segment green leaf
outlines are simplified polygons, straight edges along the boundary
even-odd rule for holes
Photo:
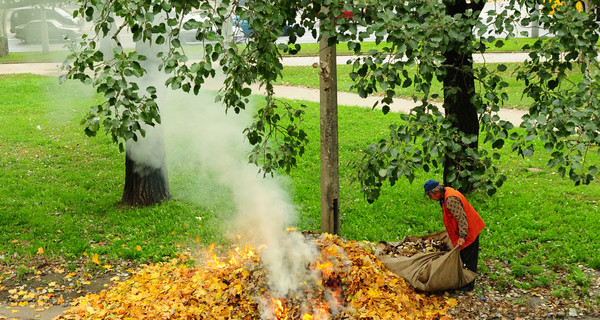
[[[241,95],[241,96],[245,97],[250,96],[251,92],[252,92],[251,88],[247,87],[243,89],[242,88]]]
[[[506,142],[502,139],[498,139],[492,144],[492,148],[498,149],[502,149],[504,145],[504,142]]]

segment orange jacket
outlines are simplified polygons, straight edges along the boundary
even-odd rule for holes
[[[456,246],[459,238],[459,234],[458,223],[446,205],[446,199],[451,196],[454,196],[460,199],[468,222],[468,232],[465,240],[465,244],[459,249],[461,250],[469,246],[476,238],[485,226],[485,224],[477,212],[460,192],[450,187],[446,187],[445,190],[443,208],[443,221],[449,236],[454,246]]]

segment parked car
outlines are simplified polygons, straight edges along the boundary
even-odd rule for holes
[[[26,8],[22,8],[16,9],[11,12],[10,19],[10,32],[14,33],[16,31],[16,27],[23,25],[33,20],[41,20],[41,8],[28,7]],[[68,12],[61,8],[45,8],[46,16],[46,20],[54,20],[66,26],[81,27],[82,25],[82,19],[77,20],[72,17]]]
[[[47,20],[48,37],[51,42],[64,41],[65,37],[69,37],[71,39],[76,39],[81,37],[81,32],[77,26],[64,25],[55,20]],[[25,24],[15,27],[15,36],[16,38],[28,43],[34,43],[41,42],[41,31],[42,21],[38,20],[32,20]]]

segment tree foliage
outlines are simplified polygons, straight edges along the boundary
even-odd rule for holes
[[[166,48],[156,56],[160,61],[159,69],[168,74],[165,86],[197,94],[207,79],[222,74],[225,80],[217,98],[230,110],[240,112],[248,107],[252,83],[258,83],[267,91],[265,103],[258,108],[254,121],[244,132],[254,149],[249,160],[261,165],[266,174],[280,169],[289,171],[301,155],[308,140],[300,126],[303,110],[273,98],[273,82],[282,75],[282,53],[295,53],[299,50],[298,37],[310,33],[316,38],[323,36],[333,42],[344,42],[360,56],[353,62],[354,87],[362,97],[382,91],[383,112],[387,112],[398,87],[414,87],[413,99],[421,103],[390,127],[389,136],[366,148],[363,158],[355,164],[357,175],[368,201],[376,200],[386,180],[392,184],[404,177],[412,181],[417,170],[429,171],[444,168],[444,182],[460,189],[478,188],[493,194],[507,178],[494,165],[500,158],[499,149],[507,147],[523,156],[533,155],[535,140],[541,140],[552,157],[548,164],[578,183],[590,183],[598,170],[587,158],[600,144],[600,119],[597,52],[598,26],[586,12],[578,12],[573,1],[563,1],[561,6],[542,0],[509,0],[502,8],[488,13],[486,21],[480,19],[484,0],[413,0],[400,2],[391,0],[321,1],[298,0],[250,1],[243,8],[237,1],[165,0],[140,1],[106,0],[82,0],[79,14],[95,24],[95,33],[73,47],[67,63],[68,77],[93,84],[105,99],[91,110],[84,121],[88,135],[93,135],[103,127],[117,143],[144,133],[139,123],[160,123],[160,115],[156,101],[156,87],[139,88],[132,79],[143,77],[148,72],[140,64],[149,57],[123,49],[119,41],[121,31],[129,28],[135,41],[149,42]],[[531,48],[530,59],[517,70],[519,77],[527,85],[524,94],[534,99],[520,131],[496,114],[507,98],[508,85],[499,74],[506,66],[472,65],[472,55],[486,52],[486,44],[501,38],[507,40],[515,37],[518,24],[527,27],[535,20],[554,36],[538,40]],[[246,45],[240,47],[224,35],[228,21],[235,15],[248,22],[253,30]],[[202,59],[190,62],[179,38],[182,32],[192,30],[204,47]],[[116,44],[114,58],[106,59],[96,43],[106,35]],[[361,51],[360,41],[370,36],[388,44],[381,50]],[[444,83],[443,97],[431,93],[430,86],[434,78]],[[565,75],[577,67],[585,76],[576,84]],[[286,24],[291,25],[287,44],[275,44]],[[198,9],[204,20],[184,20],[185,15]],[[445,105],[441,109],[429,101],[442,97]],[[410,66],[418,66],[413,76],[406,70]],[[341,11],[353,12],[351,19]]]
[[[248,140],[255,147],[250,157],[251,162],[260,163],[265,173],[280,169],[288,171],[296,164],[296,158],[301,155],[308,140],[305,133],[298,125],[302,118],[303,110],[273,98],[273,82],[282,75],[281,50],[274,42],[284,31],[274,26],[284,24],[287,18],[294,19],[291,5],[279,6],[257,3],[249,10],[240,7],[236,1],[82,1],[79,13],[94,24],[95,35],[85,36],[82,42],[74,44],[71,48],[72,53],[66,62],[68,72],[63,79],[70,78],[91,84],[105,97],[101,103],[91,108],[84,121],[87,135],[95,135],[102,127],[123,150],[123,142],[145,134],[140,123],[151,125],[161,122],[159,108],[156,103],[157,91],[155,87],[140,88],[133,80],[144,77],[148,71],[141,65],[148,57],[125,49],[119,41],[120,33],[127,29],[131,31],[135,42],[149,42],[158,49],[159,69],[168,75],[165,85],[172,89],[197,94],[208,78],[213,78],[222,72],[224,79],[218,98],[228,109],[237,113],[247,108],[251,91],[250,84],[260,83],[267,92],[266,103],[257,110],[255,120],[244,132]],[[247,46],[238,46],[225,36],[225,30],[233,15],[249,21],[254,31]],[[195,31],[195,39],[204,45],[202,57],[199,61],[190,62],[179,38],[183,31]],[[97,44],[107,36],[115,44],[114,57],[107,59]],[[199,10],[200,19],[184,19],[188,13]]]
[[[597,167],[588,160],[590,153],[598,152],[600,117],[597,56],[598,28],[593,16],[577,10],[574,1],[564,1],[562,7],[547,1],[507,1],[501,10],[489,12],[487,20],[479,19],[483,2],[450,1],[410,1],[406,2],[382,1],[371,4],[377,7],[373,16],[359,21],[368,31],[358,34],[358,40],[374,34],[378,42],[386,41],[391,44],[380,51],[371,50],[367,56],[354,62],[355,89],[363,96],[379,91],[386,94],[381,101],[387,105],[395,95],[394,88],[412,86],[415,90],[413,98],[422,104],[401,117],[403,122],[391,126],[389,136],[366,149],[364,158],[356,164],[359,179],[368,200],[372,201],[378,197],[383,183],[387,180],[393,185],[397,179],[405,177],[412,181],[416,170],[423,169],[427,172],[442,165],[451,172],[444,172],[445,182],[460,189],[479,188],[493,194],[506,178],[494,164],[500,157],[498,150],[506,146],[524,157],[532,156],[537,138],[545,143],[545,149],[553,155],[547,167],[557,167],[561,176],[567,175],[577,184],[590,182],[597,173]],[[449,74],[455,73],[456,64],[452,62],[448,53],[454,51],[460,58],[467,59],[475,53],[485,53],[485,43],[491,43],[500,38],[507,40],[516,37],[517,26],[529,27],[534,20],[555,36],[539,39],[531,48],[530,58],[518,70],[518,78],[527,85],[524,94],[534,99],[521,126],[525,131],[513,130],[513,124],[500,119],[497,112],[507,98],[508,84],[497,74],[507,69],[503,64],[493,67],[465,63],[460,71],[474,76],[476,90],[466,92],[458,87],[448,87],[444,81],[444,112],[428,101],[436,96],[429,91],[433,78],[443,82]],[[480,129],[479,134],[486,148],[478,148],[478,135],[468,133],[461,129],[461,115],[450,112],[452,101],[465,94],[476,109]],[[585,77],[581,82],[575,83],[566,76],[567,72],[578,67]],[[416,65],[418,72],[412,77],[404,67]],[[350,42],[349,47],[360,53],[359,43]],[[351,30],[350,22],[343,27]],[[495,43],[499,46],[503,44],[502,40]],[[384,106],[384,112],[390,109]]]

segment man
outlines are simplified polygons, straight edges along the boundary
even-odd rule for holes
[[[438,181],[434,180],[428,180],[424,185],[425,195],[429,196],[430,199],[439,201],[443,211],[443,221],[451,241],[455,247],[459,246],[460,253],[463,264],[471,271],[477,272],[478,257],[479,249],[479,235],[485,226],[485,224],[477,212],[460,192],[450,187],[446,187]],[[459,289],[466,291],[470,291],[474,289],[474,281]]]

